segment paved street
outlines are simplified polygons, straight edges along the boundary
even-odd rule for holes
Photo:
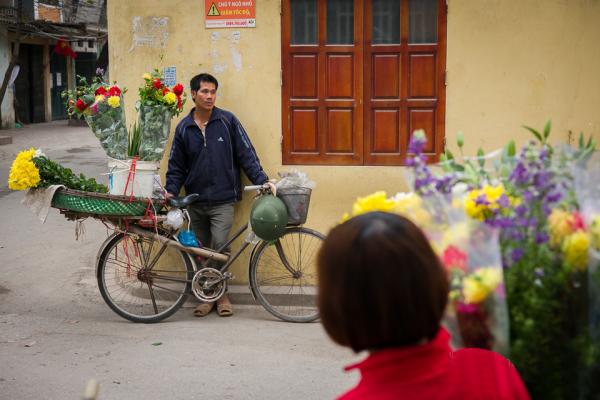
[[[329,399],[352,386],[358,379],[357,373],[345,374],[342,367],[360,358],[330,342],[320,324],[292,324],[276,321],[260,307],[251,305],[238,306],[233,318],[219,318],[214,313],[203,319],[193,317],[190,305],[163,323],[151,325],[134,324],[121,319],[106,306],[97,290],[94,273],[94,262],[98,248],[109,232],[100,222],[86,220],[84,239],[75,240],[75,223],[67,220],[52,208],[45,224],[41,224],[31,212],[20,203],[25,193],[8,191],[7,180],[10,165],[18,150],[38,146],[52,159],[74,170],[104,181],[100,174],[105,172],[106,158],[96,139],[87,128],[67,127],[65,121],[57,123],[30,125],[20,130],[0,131],[0,135],[13,135],[13,144],[0,147],[0,399],[80,399],[87,381],[94,378],[100,383],[99,399]]]

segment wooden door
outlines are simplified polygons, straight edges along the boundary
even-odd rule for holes
[[[284,137],[283,142],[283,164],[331,164],[362,165],[362,59],[362,28],[363,18],[359,0],[299,0],[283,3],[282,8],[283,18],[282,75]]]
[[[284,0],[282,4],[282,78],[283,164],[365,165],[402,165],[406,156],[409,134],[417,129],[424,129],[429,139],[427,150],[435,160],[443,148],[445,88],[444,76],[445,62],[446,8],[443,0]]]
[[[368,0],[366,5],[365,24],[364,96],[365,100],[364,114],[364,143],[365,165],[400,165],[404,162],[411,133],[418,129],[424,129],[428,138],[426,152],[432,154],[435,160],[443,148],[445,85],[444,79],[445,67],[445,0],[416,0],[406,1]]]

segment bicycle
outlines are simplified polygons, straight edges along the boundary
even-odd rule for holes
[[[115,313],[132,322],[155,323],[171,316],[183,305],[190,293],[203,302],[215,302],[226,292],[227,282],[234,277],[228,270],[232,263],[250,246],[251,242],[245,241],[232,256],[223,251],[248,229],[248,223],[241,227],[221,248],[214,250],[203,246],[197,247],[185,246],[177,240],[176,231],[165,226],[166,214],[160,213],[151,224],[141,217],[126,217],[110,221],[116,230],[102,245],[98,253],[96,265],[96,274],[100,292],[104,300]],[[253,247],[249,262],[249,284],[252,295],[269,313],[282,320],[290,322],[311,322],[319,317],[316,302],[315,257],[325,235],[303,226],[292,225],[287,227],[279,239],[271,242],[260,240]],[[192,194],[185,197],[169,198],[169,207],[184,209],[193,203],[198,195]],[[270,194],[269,186],[247,186],[244,190],[258,190],[257,197]]]

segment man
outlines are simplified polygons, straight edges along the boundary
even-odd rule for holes
[[[231,112],[215,107],[218,85],[216,78],[209,74],[201,73],[190,80],[191,96],[196,107],[177,125],[170,154],[166,179],[167,197],[177,195],[183,185],[188,194],[195,193],[199,194],[198,202],[188,207],[194,232],[201,243],[217,251],[226,243],[233,221],[235,202],[241,200],[242,190],[240,175],[240,166],[254,185],[267,183],[268,179],[247,134],[239,121]],[[217,311],[219,316],[229,316],[233,314],[233,309],[226,294],[217,301]],[[202,303],[195,309],[194,315],[201,317],[207,315],[212,309],[215,303]]]

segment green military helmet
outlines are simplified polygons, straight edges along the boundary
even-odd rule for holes
[[[288,220],[287,210],[285,205],[280,198],[270,195],[264,195],[257,199],[253,205],[250,216],[250,222],[252,229],[260,239],[269,241],[277,239],[282,236],[285,230]]]

